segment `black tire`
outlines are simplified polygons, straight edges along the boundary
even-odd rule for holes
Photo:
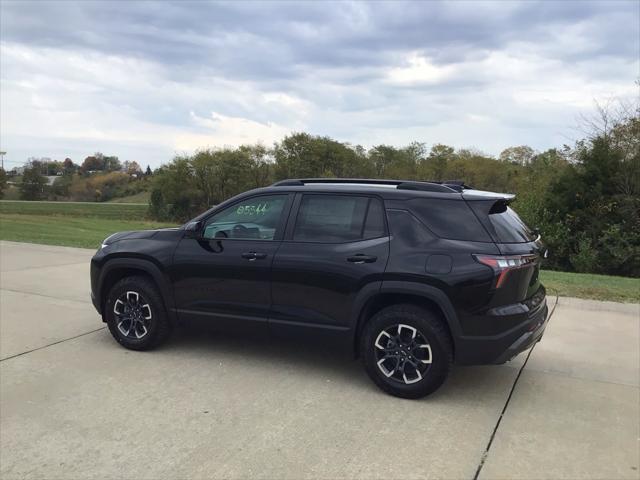
[[[452,341],[447,329],[439,317],[429,310],[411,304],[401,304],[385,308],[372,317],[365,326],[360,339],[360,350],[365,369],[370,378],[384,391],[394,396],[411,399],[421,398],[437,390],[447,378],[453,359]],[[413,328],[416,333],[412,340]],[[422,342],[418,348],[416,341]],[[380,367],[377,362],[383,362]]]
[[[162,297],[154,283],[146,277],[138,276],[131,276],[120,280],[110,290],[105,303],[105,316],[108,327],[115,340],[123,346],[132,350],[149,350],[156,347],[166,340],[172,330],[169,322]],[[138,295],[138,303],[141,307],[136,309],[135,320],[127,320],[135,315],[128,313],[133,311],[134,294]],[[124,311],[129,306],[129,312]]]

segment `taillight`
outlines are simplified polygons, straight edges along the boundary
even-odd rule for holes
[[[521,255],[501,256],[476,254],[474,257],[479,263],[486,265],[492,268],[496,274],[497,278],[496,283],[496,288],[500,288],[502,286],[510,271],[518,269],[534,263],[537,259],[537,255]]]

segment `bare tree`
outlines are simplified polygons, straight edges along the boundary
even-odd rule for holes
[[[640,115],[640,95],[634,101],[618,98],[609,98],[603,101],[594,100],[595,110],[592,114],[582,114],[579,116],[577,129],[590,140],[600,136],[609,138],[614,130],[622,125],[627,124],[633,119],[637,119]]]

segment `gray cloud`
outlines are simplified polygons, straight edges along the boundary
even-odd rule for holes
[[[409,50],[422,50],[442,63],[461,61],[487,50],[499,48],[512,41],[544,42],[553,40],[553,33],[576,23],[603,18],[588,31],[597,40],[586,53],[624,56],[637,53],[638,2],[528,2],[520,4],[503,2],[486,4],[472,3],[400,2],[358,3],[302,3],[234,2],[230,3],[186,2],[61,2],[22,1],[2,3],[2,39],[36,46],[95,50],[111,55],[126,54],[174,65],[196,64],[228,74],[286,76],[292,65],[344,67],[377,66],[386,64],[394,54]],[[574,51],[556,51],[559,58],[573,58]]]
[[[445,136],[441,140],[464,146],[479,138],[478,147],[491,151],[526,140],[539,148],[552,145],[559,135],[557,121],[568,123],[597,95],[629,95],[638,71],[640,4],[634,1],[584,2],[350,2],[111,2],[3,1],[0,5],[3,88],[29,103],[21,113],[2,105],[2,116],[16,125],[29,123],[28,115],[46,124],[47,116],[62,108],[74,113],[69,125],[89,117],[97,138],[118,133],[119,122],[129,122],[149,137],[155,125],[174,141],[165,144],[166,153],[181,147],[177,139],[189,135],[189,146],[212,129],[211,144],[227,139],[211,125],[245,119],[260,133],[301,128],[355,142],[407,142],[408,135]],[[16,126],[16,132],[2,135],[4,145],[25,136]],[[213,111],[227,119],[212,123],[192,120],[209,118]],[[534,125],[536,132],[523,134],[518,125]],[[65,103],[59,96],[80,90]],[[484,140],[491,129],[497,132],[492,140]]]

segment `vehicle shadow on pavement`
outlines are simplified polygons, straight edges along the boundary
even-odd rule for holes
[[[238,364],[265,365],[274,371],[284,371],[332,382],[349,384],[351,388],[356,388],[382,395],[387,395],[382,392],[369,380],[360,360],[334,346],[317,344],[310,341],[304,342],[269,338],[217,331],[209,327],[189,325],[176,330],[172,338],[160,350],[169,352],[189,351],[205,357],[210,356],[212,362],[223,360]],[[521,363],[515,362],[513,364],[466,367],[453,366],[449,378],[443,387],[424,400],[430,401],[448,401],[452,398],[471,398],[475,403],[488,396],[502,395],[512,386]]]

